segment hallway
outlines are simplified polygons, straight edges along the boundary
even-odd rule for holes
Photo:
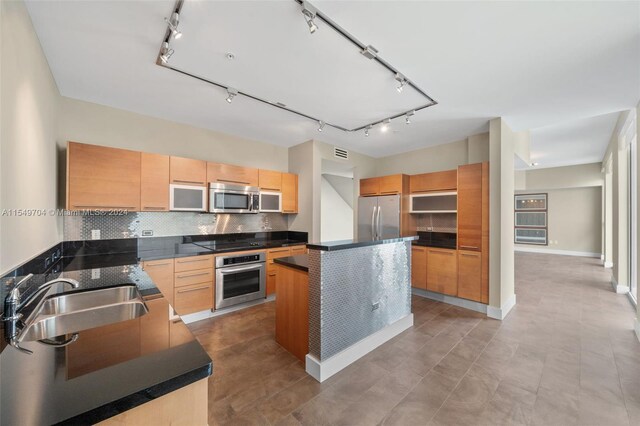
[[[487,425],[506,424],[619,425],[640,424],[640,344],[632,331],[634,312],[626,296],[615,294],[610,285],[610,270],[604,270],[597,259],[516,252],[516,283],[517,305],[503,323],[480,314],[418,297],[413,298],[414,327],[377,349],[343,371],[321,384],[305,374],[303,365],[274,342],[275,303],[268,303],[224,316],[191,324],[191,329],[213,358],[214,374],[210,379],[209,424],[354,424],[371,425],[382,424]]]

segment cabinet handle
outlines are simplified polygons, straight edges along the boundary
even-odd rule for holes
[[[259,188],[265,190],[280,191],[280,188],[271,188],[265,187],[261,187]]]
[[[459,247],[462,249],[478,249],[478,247],[476,246],[460,245]]]
[[[198,185],[204,185],[204,182],[195,180],[187,180],[173,179],[173,182],[184,183],[194,183]]]
[[[449,255],[453,255],[455,253],[453,252],[445,251],[433,250],[429,250],[430,253],[437,253]]]
[[[284,213],[295,213],[295,210],[283,210]]]
[[[115,209],[135,209],[135,207],[131,206],[108,206],[88,205],[75,205],[72,207],[79,208],[96,208]]]
[[[165,263],[160,263],[150,264],[146,264],[145,263],[144,268],[158,266],[164,266],[172,264],[170,263],[172,262],[167,262]]]
[[[143,209],[146,210],[166,210],[166,207],[162,207],[148,206],[144,206]]]
[[[380,193],[385,194],[395,194],[399,192],[397,191],[383,191]]]
[[[250,182],[244,181],[240,181],[224,179],[217,179],[217,181],[222,182],[232,183],[236,183],[250,185]]]
[[[203,286],[194,288],[178,290],[177,293],[184,293],[201,290],[206,289],[207,289],[211,286],[208,285],[207,286]]]
[[[204,275],[208,275],[211,273],[207,272],[203,272],[199,273],[186,275],[178,275],[177,278],[184,278],[200,276]]]
[[[474,257],[479,257],[479,254],[465,253],[460,253],[461,256]]]
[[[282,253],[288,251],[288,249],[283,249],[279,250],[271,250],[270,253]]]
[[[206,261],[211,260],[207,258],[201,258],[203,259],[187,260],[176,260],[177,263],[192,263]]]

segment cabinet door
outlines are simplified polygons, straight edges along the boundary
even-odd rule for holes
[[[169,206],[170,163],[170,156],[142,152],[141,155],[141,186],[140,190],[141,202],[141,211],[169,211]]]
[[[259,185],[261,190],[282,191],[282,172],[259,169]]]
[[[411,253],[411,273],[412,287],[418,288],[426,290],[427,288],[427,249],[424,247],[412,246]]]
[[[447,171],[428,173],[416,175],[412,175],[410,178],[410,192],[413,193],[448,190],[455,190],[457,186],[457,169]]]
[[[277,248],[271,249],[267,251],[267,273],[266,292],[267,296],[276,292],[277,271],[278,271],[277,265],[273,262],[275,258],[286,257],[291,255],[291,249],[288,247],[283,247],[281,248]]]
[[[480,251],[482,243],[482,163],[459,166],[458,171],[458,248],[462,250],[469,250]]]
[[[481,282],[482,272],[481,253],[476,251],[458,251],[458,297],[459,297],[480,302],[482,301],[482,293]]]
[[[403,191],[403,174],[398,174],[394,175],[384,176],[379,178],[379,191],[380,195],[397,194],[401,194]]]
[[[298,213],[298,175],[289,173],[282,173],[282,183],[281,187],[282,191],[282,213]]]
[[[207,169],[205,161],[193,159],[170,156],[170,177],[171,183],[190,185],[206,185],[206,177]]]
[[[174,307],[177,314],[182,315],[213,309],[213,302],[214,298],[213,287],[213,282],[209,282],[207,283],[202,283],[180,287],[176,287],[174,293]]]
[[[140,327],[141,331],[140,336],[141,340],[140,345],[142,355],[160,351],[169,348],[169,307],[165,298],[152,299],[145,302],[149,310],[147,314],[140,317]]]
[[[380,194],[380,178],[374,178],[360,179],[360,196],[375,196]]]
[[[143,269],[151,278],[153,282],[170,304],[173,304],[174,288],[174,259],[162,259],[164,260],[144,261],[143,264]]]
[[[427,251],[427,290],[435,292],[455,296],[457,295],[457,261],[456,250],[428,248]]]
[[[290,247],[291,253],[292,256],[304,254],[307,254],[307,250],[306,245],[301,245],[299,246],[292,246]]]
[[[140,152],[69,142],[67,146],[67,209],[71,210],[86,209],[100,210],[117,209],[133,211],[140,210],[141,157]]]
[[[214,264],[214,255],[200,255],[198,256],[193,256],[177,258],[175,260],[175,273],[189,271],[204,269],[209,268],[213,268]]]
[[[227,183],[259,187],[259,170],[255,168],[251,168],[226,164],[209,162],[207,165],[207,182],[214,182]]]

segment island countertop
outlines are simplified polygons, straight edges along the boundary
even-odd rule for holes
[[[394,243],[418,240],[419,236],[415,236],[411,236],[391,238],[387,238],[371,240],[372,239],[361,240],[357,239],[347,240],[340,240],[327,242],[313,243],[306,244],[310,250],[329,251],[334,251],[377,245]]]
[[[283,257],[274,259],[274,263],[290,267],[306,272],[308,272],[308,254],[302,254],[300,255]]]

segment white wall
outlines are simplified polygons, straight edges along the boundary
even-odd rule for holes
[[[56,200],[56,140],[59,103],[59,94],[23,1],[1,1],[0,5],[1,11],[0,62],[2,69],[0,73],[1,102],[0,149],[0,209],[55,209],[58,204]],[[44,216],[17,217],[0,215],[0,273],[4,273],[58,242],[62,237],[62,220],[47,212]]]
[[[335,189],[325,176],[322,176],[321,181],[321,241],[334,241],[339,240],[352,239],[354,235],[354,230],[353,209]]]

